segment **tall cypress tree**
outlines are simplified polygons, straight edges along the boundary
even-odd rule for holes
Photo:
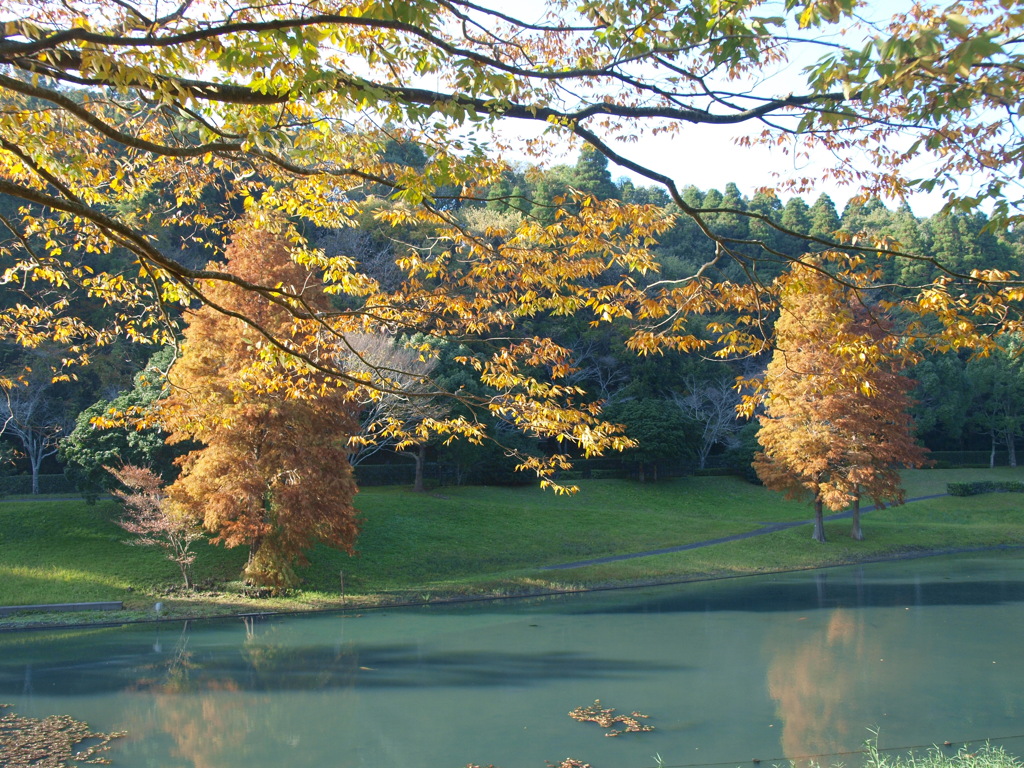
[[[347,437],[356,431],[356,405],[346,400],[345,392],[324,382],[324,395],[310,398],[289,397],[275,382],[287,355],[276,351],[268,358],[259,356],[266,339],[253,326],[212,307],[243,314],[280,339],[296,338],[291,315],[276,303],[232,283],[217,282],[203,287],[210,303],[189,315],[181,353],[168,375],[174,391],[163,403],[163,422],[170,432],[169,442],[196,441],[203,445],[185,456],[179,477],[167,490],[172,499],[193,513],[226,547],[249,546],[249,558],[243,575],[250,584],[277,592],[297,585],[294,566],[316,542],[351,552],[359,525],[352,503],[356,488],[347,453]],[[263,228],[243,228],[235,234],[226,252],[226,270],[243,280],[288,286],[304,286],[302,298],[313,310],[327,310],[326,296],[309,283],[309,273],[291,260],[286,237]],[[296,369],[293,374],[316,378],[316,371]]]
[[[871,313],[859,298],[818,270],[797,262],[780,280],[781,312],[775,327],[776,348],[764,379],[768,394],[757,437],[764,450],[755,457],[754,468],[766,486],[797,497],[809,492],[815,511],[814,539],[824,543],[823,507],[838,510],[854,504],[853,538],[861,539],[858,509],[862,492],[879,503],[902,503],[899,466],[921,466],[924,452],[912,439],[908,395],[912,383],[900,374],[899,340],[886,333],[876,307]]]

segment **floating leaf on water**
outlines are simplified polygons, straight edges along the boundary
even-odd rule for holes
[[[615,708],[603,708],[599,699],[591,705],[584,707],[579,707],[569,712],[569,716],[581,722],[594,722],[604,728],[611,729],[604,735],[614,737],[629,732],[644,732],[653,731],[654,727],[646,724],[640,723],[638,719],[645,719],[649,716],[635,711],[627,715],[615,715]]]
[[[0,718],[0,764],[8,768],[68,768],[74,764],[110,764],[109,760],[102,755],[108,748],[111,740],[125,734],[121,733],[104,734],[91,731],[88,725],[65,715],[55,715],[40,719],[23,717],[9,711]],[[0,713],[12,705],[0,704]]]

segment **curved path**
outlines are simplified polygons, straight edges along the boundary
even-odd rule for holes
[[[811,524],[814,520],[802,520],[788,522],[765,524],[756,529],[724,537],[654,550],[634,553],[608,556],[562,564],[545,566],[540,570],[555,570],[570,569],[656,555],[686,551],[723,543],[751,538],[776,532],[794,527]],[[823,517],[826,522],[852,517],[852,509]],[[937,498],[949,495],[941,493],[907,499],[905,503]],[[860,508],[862,514],[872,511],[877,508],[873,505]]]

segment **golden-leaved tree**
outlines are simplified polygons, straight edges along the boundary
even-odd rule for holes
[[[899,468],[922,466],[925,451],[914,441],[909,414],[911,381],[899,373],[908,351],[890,331],[881,308],[869,305],[835,263],[823,260],[794,266],[780,280],[780,315],[775,326],[776,349],[763,380],[765,410],[759,416],[758,440],[764,450],[755,456],[754,468],[765,485],[797,499],[810,494],[816,511],[812,538],[824,543],[823,506],[835,511],[854,505],[851,536],[862,539],[858,504],[863,493],[880,505],[903,502]]]
[[[243,575],[249,583],[277,591],[298,584],[293,567],[316,542],[352,553],[359,522],[352,503],[356,488],[347,456],[347,438],[357,430],[358,406],[344,389],[325,385],[322,376],[309,375],[309,380],[292,387],[281,386],[282,365],[258,353],[267,340],[256,327],[288,343],[310,343],[292,336],[291,311],[235,284],[218,280],[206,292],[211,303],[187,314],[181,353],[168,374],[173,393],[161,403],[161,420],[170,433],[169,442],[196,441],[202,445],[182,458],[180,477],[166,490],[171,499],[197,517],[225,546],[249,546],[249,558]],[[321,286],[308,284],[308,273],[291,260],[288,240],[268,222],[263,226],[245,226],[232,236],[222,270],[242,280],[263,279],[289,288],[300,302],[314,310],[327,305]]]
[[[164,343],[176,334],[167,304],[202,302],[218,311],[217,286],[232,286],[288,311],[292,320],[270,329],[237,312],[265,342],[258,348],[285,387],[364,388],[367,399],[394,388],[386,372],[354,376],[319,352],[324,339],[354,333],[416,334],[481,341],[463,360],[490,393],[467,410],[588,454],[629,444],[567,380],[572,359],[567,349],[522,327],[537,315],[583,314],[596,325],[626,319],[634,326],[628,345],[636,351],[709,349],[722,356],[766,349],[761,325],[773,312],[772,286],[724,281],[715,269],[722,262],[786,258],[766,241],[717,232],[715,222],[741,216],[787,232],[761,213],[688,205],[675,178],[633,156],[634,143],[653,134],[674,135],[679,153],[703,151],[689,126],[749,126],[737,153],[827,151],[837,159],[831,176],[856,192],[897,197],[922,188],[945,193],[949,209],[964,210],[992,200],[995,227],[1018,221],[1022,139],[1015,125],[1024,69],[1024,21],[1011,2],[976,0],[944,6],[923,3],[887,20],[855,0],[713,1],[548,0],[533,21],[500,5],[458,0],[208,0],[171,5],[150,0],[0,0],[0,193],[24,209],[0,215],[13,236],[1,254],[3,280],[20,297],[0,308],[0,333],[27,346],[52,338],[69,345],[68,365],[87,360],[90,348],[119,336]],[[348,253],[330,256],[295,243],[291,257],[340,299],[320,310],[258,271],[246,280],[218,266],[198,268],[181,258],[172,239],[153,236],[154,221],[213,247],[242,203],[321,226],[344,227],[365,215],[397,227],[416,226],[430,238],[399,253],[400,278],[385,288]],[[666,191],[675,207],[598,200],[571,191],[554,215],[526,216],[476,232],[458,213],[501,179],[508,150],[542,159],[569,141],[583,144]],[[892,291],[914,333],[946,348],[989,344],[992,334],[1019,328],[1023,288],[1016,274],[985,269],[958,275],[940,265],[937,280]],[[716,247],[713,259],[686,277],[660,281],[651,246],[677,215],[690,217]],[[421,444],[439,433],[482,439],[482,419],[462,415],[376,429],[383,439]],[[849,252],[891,257],[901,245],[851,232],[840,236]],[[414,168],[390,160],[385,148],[395,140],[422,147],[426,161]],[[566,456],[522,460],[546,477]],[[814,182],[799,175],[772,185],[798,191]],[[924,180],[911,164],[924,154],[934,165]],[[105,312],[82,313],[86,301],[104,305]],[[715,317],[704,329],[693,318],[702,313]],[[833,245],[812,237],[810,249]],[[816,62],[796,74],[794,62]]]

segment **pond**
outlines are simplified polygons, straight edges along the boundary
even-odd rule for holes
[[[655,766],[740,765],[819,755],[821,764],[856,763],[856,752],[877,728],[882,748],[993,740],[1019,755],[1024,739],[1024,666],[1020,659],[1024,624],[1024,557],[968,555],[581,595],[280,618],[149,624],[114,628],[0,634],[0,698],[25,717],[67,713],[99,729],[128,731],[109,753],[116,768],[350,768],[460,768],[470,762],[507,768],[539,768],[570,756],[603,768]],[[640,711],[655,730],[608,738],[597,724],[576,722],[566,713],[597,700],[621,714]]]

